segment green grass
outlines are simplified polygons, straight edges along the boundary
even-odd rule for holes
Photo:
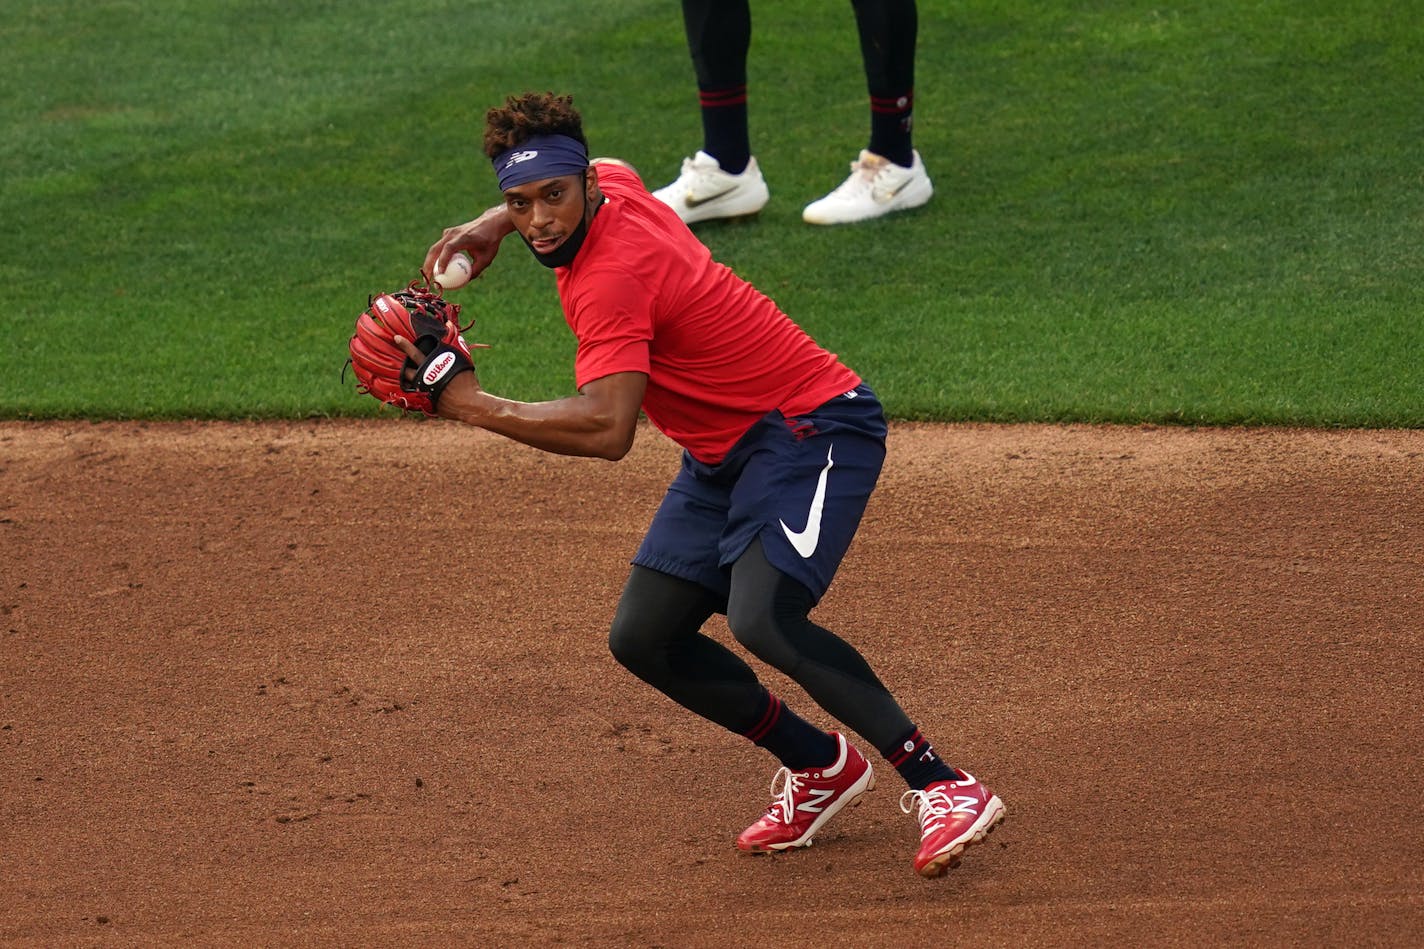
[[[893,415],[905,418],[1424,427],[1424,257],[1423,100],[1424,22],[1389,2],[1209,2],[1182,11],[1142,2],[921,4],[916,139],[938,188],[926,209],[859,226],[821,230],[800,223],[800,207],[837,184],[868,131],[865,91],[850,4],[757,4],[750,73],[753,145],[772,185],[773,202],[757,220],[698,226],[716,256],[750,279],[875,384]],[[377,406],[340,379],[347,336],[369,293],[407,283],[440,228],[473,215],[498,197],[478,145],[483,109],[525,88],[571,91],[584,111],[594,151],[630,159],[656,187],[700,141],[695,91],[676,4],[655,0],[611,4],[462,2],[74,2],[12,4],[0,26],[7,81],[0,88],[0,274],[10,294],[0,324],[0,417],[286,417],[375,414]],[[453,296],[479,318],[481,380],[496,392],[528,400],[569,393],[572,345],[548,274],[512,242],[482,280]]]

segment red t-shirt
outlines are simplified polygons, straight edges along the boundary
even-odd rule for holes
[[[649,376],[642,409],[655,426],[704,463],[718,463],[747,429],[774,408],[789,417],[803,414],[860,384],[860,377],[821,347],[764,295],[717,261],[672,210],[650,195],[631,168],[601,163],[596,168],[606,203],[600,208],[572,265],[554,270],[565,317],[578,342],[574,373],[577,387],[613,373],[636,370]]]

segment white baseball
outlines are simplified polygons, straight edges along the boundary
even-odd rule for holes
[[[472,263],[470,258],[465,252],[459,252],[451,257],[447,262],[445,268],[435,274],[434,279],[437,285],[444,290],[453,290],[465,286],[472,278]]]

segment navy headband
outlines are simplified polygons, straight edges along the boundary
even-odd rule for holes
[[[492,162],[501,191],[533,181],[583,173],[589,165],[586,148],[573,137],[555,134],[535,136],[495,157]]]

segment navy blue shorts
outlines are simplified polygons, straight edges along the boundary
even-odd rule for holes
[[[862,385],[801,416],[789,418],[774,410],[751,427],[718,465],[705,465],[684,452],[681,470],[670,486],[632,563],[698,583],[725,598],[729,593],[730,567],[758,536],[770,563],[808,588],[817,601],[823,596],[852,540],[883,466],[887,429],[882,407],[870,387]]]

